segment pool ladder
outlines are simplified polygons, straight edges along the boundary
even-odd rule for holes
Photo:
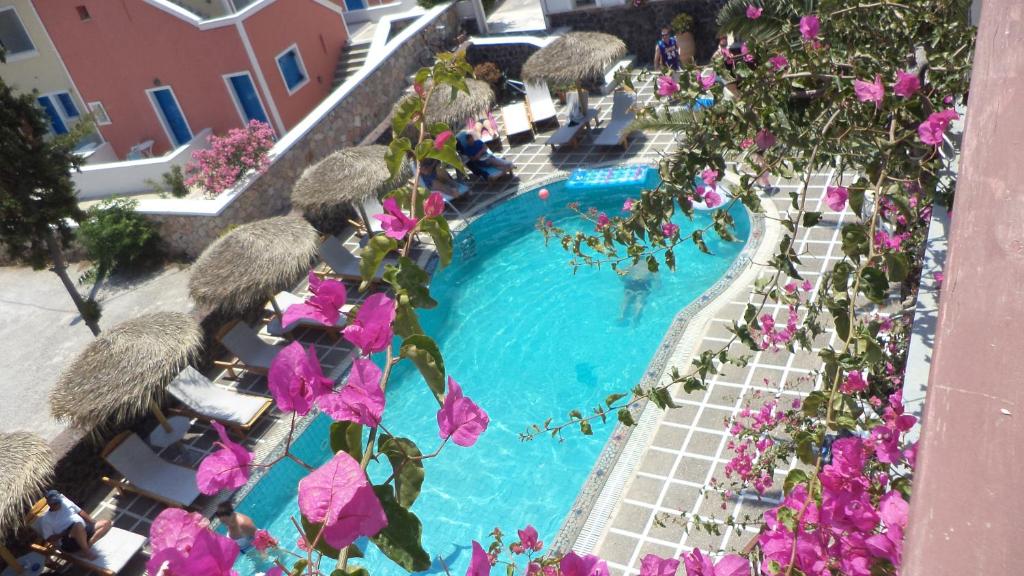
[[[462,260],[466,261],[472,258],[476,255],[476,249],[475,238],[472,234],[463,232],[465,233],[460,234],[458,244]]]

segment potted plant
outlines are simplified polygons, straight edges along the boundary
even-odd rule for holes
[[[674,17],[671,22],[671,26],[676,36],[680,57],[680,61],[682,65],[693,64],[696,50],[695,39],[692,31],[694,26],[694,20],[692,16],[687,13],[683,12]]]

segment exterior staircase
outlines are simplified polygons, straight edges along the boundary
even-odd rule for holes
[[[334,78],[332,84],[332,90],[340,86],[346,79],[360,70],[367,60],[370,44],[368,43],[350,44],[345,47],[337,63]]]

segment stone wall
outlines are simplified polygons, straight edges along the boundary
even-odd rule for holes
[[[467,50],[467,61],[474,66],[484,62],[494,62],[510,79],[521,80],[521,68],[530,55],[539,50],[538,46],[526,43],[511,43],[496,45],[470,45]]]
[[[693,16],[695,23],[694,33],[697,49],[696,60],[701,63],[708,61],[716,48],[717,13],[726,0],[662,0],[648,3],[638,8],[629,4],[611,7],[595,7],[552,14],[548,14],[549,28],[554,29],[565,26],[577,31],[597,31],[611,34],[620,38],[626,43],[629,53],[635,55],[639,64],[648,64],[652,62],[654,49],[662,26],[667,26],[678,13],[685,12]]]
[[[289,212],[292,187],[306,167],[318,161],[339,148],[356,145],[385,120],[395,103],[408,87],[408,77],[420,67],[419,57],[424,45],[424,37],[429,36],[434,45],[449,45],[453,38],[438,43],[436,24],[444,24],[445,35],[457,32],[458,15],[450,4],[436,18],[396,48],[387,59],[355,86],[305,134],[279,155],[265,174],[256,179],[216,216],[171,214],[142,211],[146,217],[157,223],[160,235],[170,255],[178,257],[195,258],[213,241],[233,226]]]

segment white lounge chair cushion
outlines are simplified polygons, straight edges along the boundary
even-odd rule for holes
[[[167,462],[155,454],[134,432],[128,436],[104,459],[131,484],[139,489],[162,497],[185,507],[191,504],[199,495],[195,472],[188,468]]]
[[[509,135],[520,134],[528,132],[532,133],[532,129],[526,107],[526,103],[518,103],[502,107],[501,110],[504,121],[506,134]]]
[[[530,115],[534,123],[544,122],[556,117],[557,113],[546,82],[541,81],[536,83],[526,83],[525,87],[526,91],[526,98],[529,108]]]
[[[268,398],[238,392],[215,385],[202,374],[191,366],[187,366],[169,385],[168,389],[172,396],[194,412],[210,419],[228,423],[238,426],[249,424],[266,406]]]
[[[115,527],[111,527],[110,531],[102,538],[91,546],[97,555],[96,559],[89,559],[79,553],[74,555],[77,560],[98,570],[107,570],[115,573],[120,572],[133,557],[147,542],[147,537]]]
[[[626,131],[635,118],[635,114],[630,109],[636,100],[636,95],[624,92],[615,92],[613,99],[612,119],[601,132],[594,143],[600,146],[611,146],[620,144],[627,135]]]
[[[270,344],[259,338],[256,332],[247,324],[239,321],[228,333],[221,337],[221,342],[229,352],[237,357],[244,364],[255,368],[269,369],[271,363],[281,348],[280,346]]]

